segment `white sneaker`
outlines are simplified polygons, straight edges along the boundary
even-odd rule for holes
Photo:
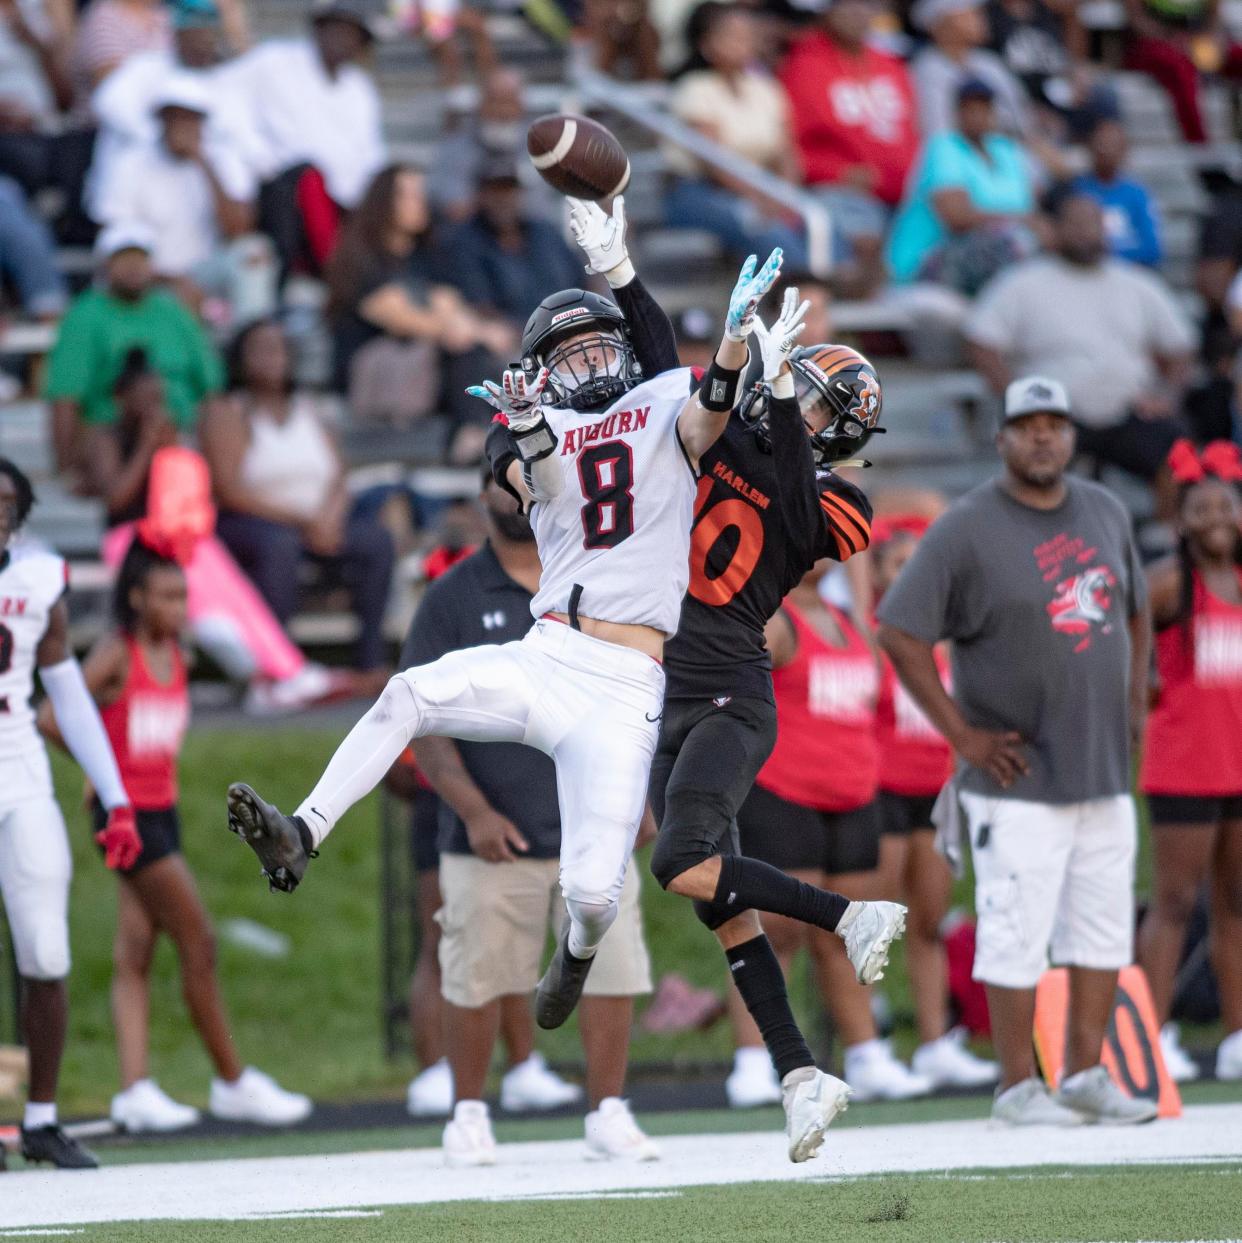
[[[452,1114],[454,1105],[454,1083],[451,1069],[447,1060],[443,1058],[419,1073],[408,1085],[406,1104],[408,1113],[416,1117],[439,1117]]]
[[[501,1083],[500,1104],[505,1111],[511,1112],[551,1110],[579,1101],[583,1094],[580,1086],[568,1082],[549,1069],[543,1055],[534,1051],[527,1060],[510,1069],[504,1076]]]
[[[1242,1080],[1242,1030],[1238,1030],[1225,1037],[1218,1046],[1215,1073],[1217,1080],[1233,1081]]]
[[[618,1158],[642,1162],[659,1160],[661,1154],[658,1145],[641,1130],[633,1116],[626,1101],[620,1098],[610,1097],[601,1101],[597,1110],[588,1113],[585,1120],[586,1154],[588,1160],[604,1160]]]
[[[839,922],[836,933],[844,941],[848,957],[853,965],[860,983],[869,984],[883,978],[883,969],[887,964],[889,947],[904,933],[907,908],[897,903],[883,901],[871,902],[851,901]]]
[[[876,1038],[844,1049],[844,1078],[851,1088],[856,1101],[891,1100],[904,1100],[927,1095],[933,1090],[934,1085],[931,1079],[913,1071],[894,1056],[888,1041]]]
[[[930,1080],[934,1088],[943,1087],[978,1087],[993,1084],[998,1080],[1000,1071],[996,1062],[977,1057],[965,1046],[966,1032],[959,1027],[938,1039],[920,1046],[913,1055],[911,1065],[914,1072]]]
[[[1063,1080],[1055,1098],[1060,1104],[1082,1115],[1087,1122],[1109,1125],[1125,1125],[1146,1123],[1155,1120],[1158,1110],[1156,1102],[1127,1095],[1113,1081],[1104,1065],[1097,1065]]]
[[[452,1119],[446,1124],[443,1134],[443,1148],[447,1164],[454,1167],[477,1166],[490,1166],[496,1163],[496,1142],[492,1132],[488,1107],[483,1101],[458,1101],[454,1109]]]
[[[284,1090],[269,1076],[251,1067],[246,1067],[236,1082],[229,1083],[213,1078],[210,1088],[209,1111],[214,1117],[234,1121],[245,1121],[267,1126],[291,1126],[303,1120],[312,1112],[313,1104],[309,1097]]]
[[[846,1111],[851,1095],[851,1089],[846,1083],[813,1067],[803,1067],[789,1072],[781,1082],[782,1102],[786,1115],[786,1129],[789,1159],[796,1164],[815,1157],[823,1143],[825,1131],[838,1114]]]
[[[200,1113],[198,1109],[173,1101],[152,1079],[142,1079],[112,1098],[110,1113],[111,1119],[116,1126],[130,1133],[149,1132],[168,1132],[192,1126],[200,1120]]]
[[[1052,1126],[1079,1126],[1086,1120],[1081,1114],[1058,1103],[1041,1079],[1033,1076],[995,1095],[991,1116],[992,1123],[1013,1126],[1047,1125]]]
[[[736,1050],[732,1070],[725,1082],[726,1097],[731,1108],[741,1109],[774,1104],[781,1102],[781,1088],[774,1066],[766,1049],[745,1047]]]
[[[1180,1031],[1176,1023],[1170,1022],[1163,1025],[1160,1031],[1160,1047],[1167,1072],[1174,1082],[1180,1083],[1193,1081],[1199,1077],[1200,1071],[1198,1066],[1180,1044]]]

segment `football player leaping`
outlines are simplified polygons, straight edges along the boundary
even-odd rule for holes
[[[861,982],[880,978],[890,944],[904,929],[905,909],[896,904],[851,902],[740,854],[735,817],[775,741],[776,723],[765,628],[787,593],[821,556],[843,561],[868,546],[871,508],[862,492],[830,470],[833,463],[855,455],[878,428],[882,401],[879,379],[866,359],[846,347],[821,344],[797,348],[798,296],[789,290],[779,319],[769,331],[756,316],[757,373],[722,435],[703,456],[691,542],[691,575],[677,633],[665,648],[666,701],[651,781],[651,801],[661,828],[651,867],[663,887],[693,898],[696,912],[725,949],[734,981],[759,1029],[780,1077],[792,1161],[805,1161],[820,1148],[826,1123],[847,1103],[848,1086],[819,1072],[791,1013],[781,968],[759,924],[756,909],[796,918],[839,933]],[[575,204],[570,221],[593,269],[610,277],[620,263],[633,275],[624,250],[623,222],[608,218],[595,204]],[[656,330],[664,314],[649,302],[634,309],[646,321],[645,336],[658,344],[672,336]]]
[[[520,741],[550,753],[556,764],[562,815],[561,883],[571,918],[536,995],[536,1018],[544,1028],[561,1025],[576,1005],[597,947],[617,913],[620,891],[643,809],[664,697],[663,646],[676,629],[687,576],[698,461],[722,431],[736,401],[758,303],[779,276],[778,251],[757,271],[753,255],[745,264],[730,298],[724,339],[701,384],[686,368],[643,377],[618,306],[604,298],[572,289],[546,299],[530,318],[522,340],[522,365],[482,391],[507,417],[508,434],[492,439],[493,469],[530,509],[542,567],[540,589],[531,606],[536,622],[522,642],[459,651],[397,675],[340,746],[316,786],[290,817],[241,784],[228,791],[229,826],[255,850],[273,887],[291,891],[340,817],[379,782],[412,738],[432,734],[466,739]]]

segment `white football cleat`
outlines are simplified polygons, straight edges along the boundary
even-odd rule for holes
[[[1060,1104],[1048,1090],[1042,1079],[1033,1076],[995,1095],[991,1115],[992,1124],[1009,1126],[1079,1126],[1086,1121],[1081,1114]]]
[[[851,1088],[855,1101],[905,1100],[927,1095],[933,1090],[934,1085],[931,1079],[910,1069],[895,1056],[888,1041],[876,1038],[844,1049],[844,1078]]]
[[[887,964],[889,947],[904,933],[907,908],[897,903],[882,901],[871,902],[851,901],[839,922],[836,933],[844,941],[847,954],[855,970],[858,981],[863,984],[869,984],[883,978],[883,969]]]
[[[282,1089],[271,1077],[252,1067],[246,1067],[237,1081],[230,1083],[214,1078],[210,1085],[209,1110],[214,1117],[234,1121],[245,1121],[267,1126],[290,1126],[302,1121],[312,1112],[313,1104],[309,1097]]]
[[[142,1079],[113,1097],[110,1110],[110,1118],[116,1126],[130,1133],[157,1132],[168,1132],[186,1128],[197,1123],[201,1117],[198,1109],[172,1100],[152,1079]]]
[[[1116,1085],[1104,1065],[1097,1065],[1062,1080],[1056,1095],[1057,1102],[1083,1116],[1087,1122],[1105,1125],[1130,1125],[1151,1122],[1157,1117],[1158,1109],[1156,1102],[1143,1098],[1129,1096]]]
[[[1242,1029],[1232,1033],[1224,1038],[1218,1047],[1215,1071],[1217,1080],[1230,1081],[1242,1080]]]
[[[847,1109],[851,1094],[850,1085],[813,1067],[802,1067],[788,1073],[781,1082],[782,1101],[786,1115],[789,1159],[796,1164],[813,1158],[822,1146],[826,1129],[836,1117]]]
[[[743,1047],[736,1050],[732,1070],[725,1082],[725,1091],[729,1106],[736,1110],[780,1103],[782,1098],[780,1083],[770,1057],[764,1048]]]
[[[454,1102],[454,1083],[451,1068],[446,1058],[442,1058],[419,1073],[410,1083],[407,1090],[406,1107],[409,1114],[415,1117],[442,1117],[452,1113]]]
[[[507,1112],[551,1110],[574,1103],[582,1098],[582,1088],[568,1082],[549,1069],[543,1055],[534,1051],[528,1059],[508,1071],[501,1080],[500,1105]]]
[[[1170,1022],[1163,1025],[1160,1031],[1160,1043],[1162,1055],[1168,1075],[1177,1083],[1189,1082],[1198,1078],[1200,1074],[1199,1067],[1180,1044],[1180,1031],[1176,1023]]]
[[[998,1082],[1000,1071],[996,1062],[977,1057],[965,1045],[966,1032],[959,1027],[936,1040],[920,1046],[913,1054],[911,1068],[917,1074],[931,1081],[933,1088],[946,1087],[966,1088],[987,1086]]]
[[[488,1107],[483,1101],[459,1101],[455,1106],[452,1119],[446,1124],[443,1134],[443,1148],[447,1164],[456,1167],[472,1167],[491,1166],[496,1163],[496,1142],[492,1132]]]
[[[661,1154],[658,1145],[641,1130],[633,1116],[626,1101],[615,1096],[601,1101],[598,1109],[587,1114],[585,1122],[586,1154],[588,1160],[626,1159],[643,1162],[659,1160]]]

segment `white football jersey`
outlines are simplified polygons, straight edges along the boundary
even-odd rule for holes
[[[0,572],[0,805],[12,804],[34,796],[49,796],[53,790],[45,747],[35,725],[35,715],[31,702],[37,649],[46,632],[52,608],[62,596],[67,586],[67,565],[61,557],[40,548],[13,549]]]
[[[559,442],[555,453],[565,475],[560,496],[534,505],[531,518],[542,566],[540,588],[530,607],[536,619],[548,612],[568,613],[574,589],[580,586],[576,609],[581,615],[608,622],[647,625],[671,636],[677,629],[682,599],[688,585],[689,543],[697,481],[676,429],[677,419],[696,384],[688,367],[668,372],[641,383],[604,410],[584,412],[550,406],[543,411]]]

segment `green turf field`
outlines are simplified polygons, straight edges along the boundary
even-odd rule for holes
[[[1055,1241],[1120,1240],[1215,1240],[1236,1237],[1242,1227],[1242,1166],[1200,1166],[1022,1170],[970,1173],[952,1177],[905,1175],[797,1184],[754,1183],[675,1190],[640,1198],[620,1192],[616,1198],[483,1202],[353,1211],[342,1217],[296,1216],[245,1221],[118,1223],[74,1228],[85,1243],[241,1243],[295,1239],[302,1243],[404,1243],[411,1239],[451,1240],[455,1243],[558,1243],[581,1240],[640,1243],[659,1238],[694,1243],[745,1240],[749,1243],[986,1243],[993,1240]]]

